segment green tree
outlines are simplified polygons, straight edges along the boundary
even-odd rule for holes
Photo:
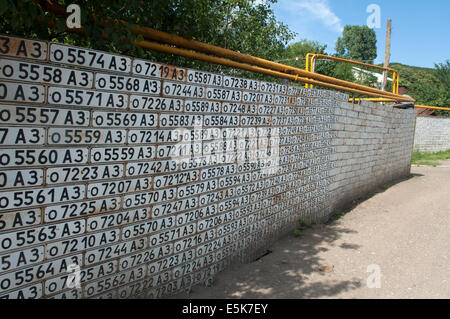
[[[100,24],[101,19],[121,19],[133,24],[149,27],[187,38],[204,42],[268,59],[274,59],[281,55],[286,45],[294,36],[287,26],[276,20],[271,6],[277,0],[267,0],[261,3],[253,0],[125,0],[110,1],[66,0],[57,1],[65,8],[69,4],[80,4],[82,16],[82,25],[87,35],[82,36],[67,32],[65,17],[46,12],[33,0],[0,0],[0,33],[50,40],[149,59],[182,66],[193,67],[218,71],[225,69],[217,66],[175,56],[142,50],[131,44],[136,38],[126,26],[112,23],[113,27],[104,29]],[[108,41],[102,38],[102,29],[109,37]],[[48,28],[48,23],[54,24],[54,28]]]
[[[389,65],[400,72],[400,85],[404,85],[408,87],[408,92],[406,93],[416,99],[416,104],[446,107],[450,107],[450,60],[440,63],[436,63],[434,69],[409,66],[396,63]],[[450,111],[436,110],[436,114],[443,116],[450,116]]]
[[[325,52],[327,45],[322,45],[316,41],[311,41],[306,39],[302,39],[299,41],[291,44],[287,46],[282,56],[281,62],[289,65],[297,67],[303,69],[305,68],[305,58],[308,53],[328,54]]]
[[[335,51],[338,56],[348,58],[353,60],[362,61],[369,63],[373,63],[373,61],[377,56],[376,35],[374,30],[366,26],[350,25],[345,25],[342,36],[337,39]]]
[[[450,107],[450,60],[445,61],[447,62],[435,64],[437,82],[435,88],[437,94],[434,105],[444,107]],[[450,116],[450,111],[441,110],[437,110],[436,114],[441,115]]]
[[[329,55],[326,51],[327,46],[323,45],[316,41],[311,41],[306,39],[302,39],[299,41],[288,45],[280,60],[282,63],[293,66],[298,68],[305,69],[305,58],[308,53],[313,53]],[[351,66],[343,63],[324,59],[316,59],[314,69],[317,73],[338,78],[349,81],[355,81],[351,70]]]
[[[347,63],[331,61],[334,65],[333,72],[329,75],[336,78],[344,80],[351,82],[355,82],[357,80],[356,79],[353,72],[352,65]]]
[[[450,107],[450,60],[445,61],[447,62],[435,64],[436,72],[436,76],[438,80],[438,88],[440,95],[436,105]]]

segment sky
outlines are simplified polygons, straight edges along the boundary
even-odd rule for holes
[[[297,34],[293,42],[297,41],[303,38],[316,41],[327,46],[326,52],[330,54],[334,53],[335,44],[345,25],[366,25],[369,17],[370,22],[375,24],[373,5],[378,5],[380,16],[380,28],[374,27],[377,39],[377,57],[374,63],[383,63],[385,54],[386,27],[388,18],[392,20],[391,43],[391,51],[390,62],[396,62],[409,65],[434,68],[434,64],[450,59],[450,0],[279,0],[276,4],[271,5],[277,20],[282,22]]]

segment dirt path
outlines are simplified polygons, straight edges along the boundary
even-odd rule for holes
[[[399,183],[363,202],[341,218],[327,225],[317,225],[303,231],[301,237],[287,236],[278,241],[271,247],[272,253],[253,263],[235,266],[219,274],[212,287],[196,286],[189,295],[183,293],[175,298],[450,298],[450,161],[446,161],[442,166],[434,167],[421,166],[412,168],[413,178]],[[368,265],[379,265],[381,288],[368,288],[366,279],[375,277],[376,268],[372,268],[367,273]]]

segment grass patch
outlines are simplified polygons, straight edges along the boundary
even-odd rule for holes
[[[309,228],[311,225],[305,221],[301,219],[299,219],[298,222],[298,226],[294,231],[294,235],[295,237],[299,237],[304,229]]]
[[[332,222],[343,218],[347,212],[342,212],[338,213],[331,215],[329,221],[327,222]]]
[[[445,160],[450,159],[450,150],[446,150],[448,151],[442,151],[433,153],[429,152],[426,152],[414,151],[412,155],[412,161],[411,163],[415,165],[430,165],[435,167],[436,166],[440,165],[439,160]]]
[[[436,161],[421,160],[419,161],[414,162],[411,164],[420,165],[424,165],[436,167],[436,166],[440,165],[440,163]]]

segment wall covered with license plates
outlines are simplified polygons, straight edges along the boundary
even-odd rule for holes
[[[241,78],[173,66],[56,43],[0,36],[0,298],[129,298],[140,294],[150,298],[159,298],[188,289],[196,284],[210,282],[215,275],[233,262],[254,260],[279,236],[296,227],[298,220],[324,220],[339,206],[380,184],[409,174],[415,112],[369,103],[360,105],[348,103],[346,94]]]

